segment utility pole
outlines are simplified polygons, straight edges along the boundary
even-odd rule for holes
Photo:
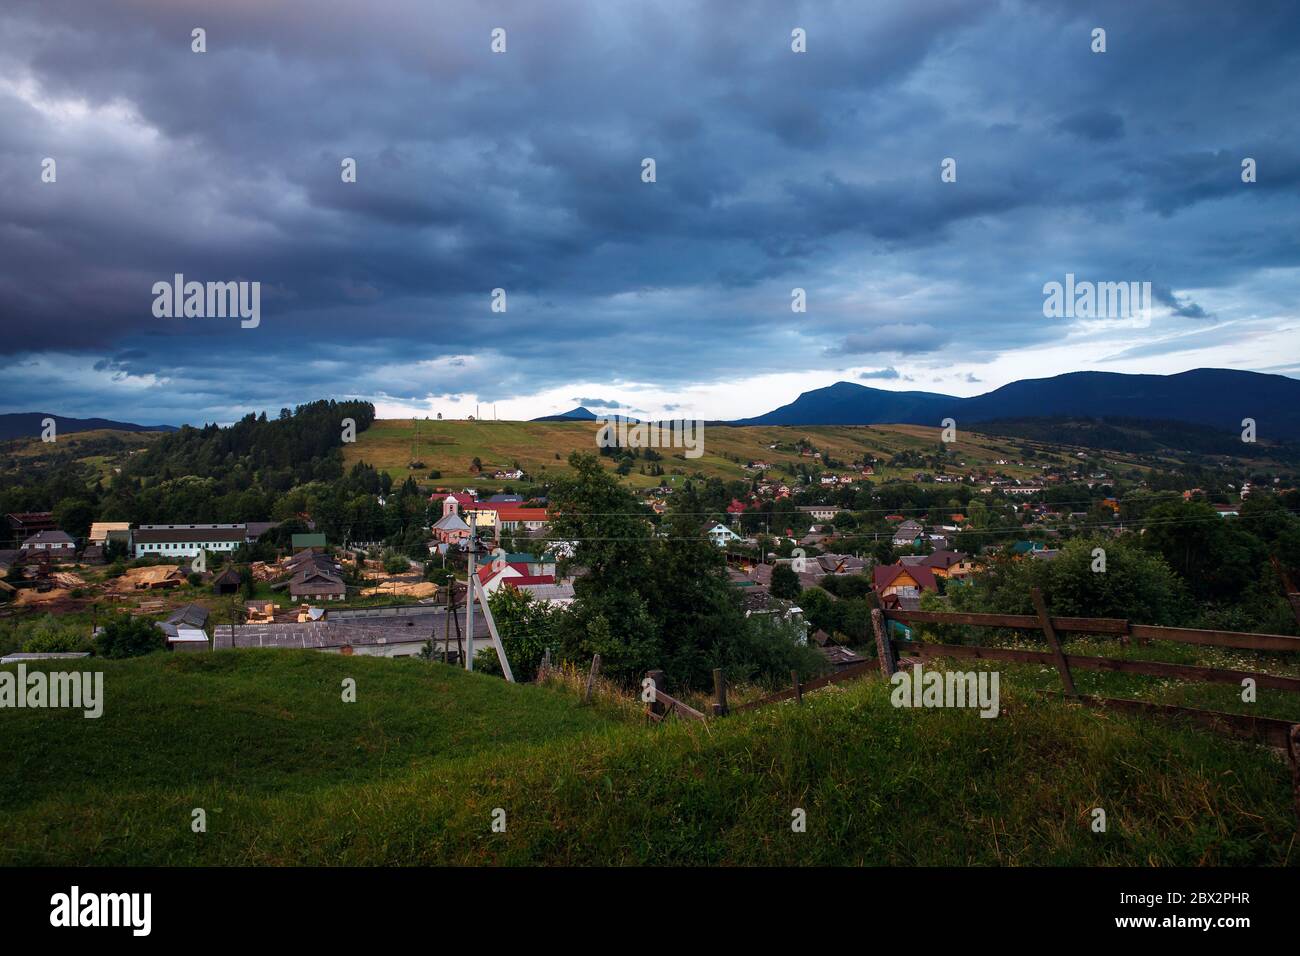
[[[473,616],[474,598],[475,594],[474,585],[476,570],[475,561],[478,548],[477,535],[477,522],[473,521],[471,525],[470,545],[468,553],[468,569],[466,603],[466,655],[465,668],[469,671],[473,671],[474,641]]]
[[[452,617],[454,609],[454,595],[455,579],[453,574],[447,585],[446,609],[444,622],[445,628],[444,638],[443,659],[444,664],[449,663],[449,652]],[[444,568],[445,566],[445,554],[444,556]]]

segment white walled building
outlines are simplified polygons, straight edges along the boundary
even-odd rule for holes
[[[145,557],[179,558],[197,556],[201,551],[218,552],[231,552],[247,540],[247,530],[244,524],[187,524],[183,525],[142,525],[132,532],[132,552],[136,558]]]

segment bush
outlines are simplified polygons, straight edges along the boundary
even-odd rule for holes
[[[450,568],[440,567],[431,563],[427,567],[425,575],[425,580],[444,587],[448,582],[454,578],[454,574]]]
[[[502,587],[489,597],[489,602],[516,681],[534,681],[547,647],[558,643],[554,634],[554,623],[562,612],[512,587]],[[476,653],[475,668],[494,675],[503,673],[494,647],[490,641]]]
[[[165,649],[166,643],[162,632],[153,621],[140,617],[122,615],[112,620],[96,640],[96,649],[101,656],[108,658],[125,658],[141,656]]]
[[[52,615],[47,614],[28,629],[28,637],[22,645],[22,651],[28,653],[77,653],[91,650],[90,642],[83,629],[75,625],[63,623]]]

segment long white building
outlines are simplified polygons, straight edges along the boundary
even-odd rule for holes
[[[218,552],[230,552],[246,541],[248,532],[245,524],[183,524],[179,525],[142,525],[132,532],[132,548],[135,557],[196,557],[201,551]]]

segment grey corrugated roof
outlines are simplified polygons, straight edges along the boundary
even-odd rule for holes
[[[208,620],[209,613],[206,608],[196,604],[190,603],[176,610],[165,619],[167,623],[175,625],[183,624],[197,628],[203,628]]]
[[[345,646],[422,642],[432,638],[441,643],[446,631],[445,611],[426,610],[423,615],[407,615],[399,617],[333,620],[300,623],[288,622],[234,626],[234,647],[258,647],[325,649]],[[214,630],[214,647],[231,648],[231,626],[219,624]],[[475,641],[490,640],[490,633],[481,614],[475,614]],[[457,631],[453,621],[451,634],[454,641]],[[463,609],[459,616],[464,633]]]

